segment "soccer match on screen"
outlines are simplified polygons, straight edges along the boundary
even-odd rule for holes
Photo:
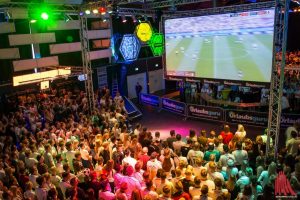
[[[271,75],[273,42],[274,16],[274,9],[266,9],[255,11],[223,14],[171,19],[166,19],[165,24],[166,52],[166,62],[167,76],[177,76],[194,77],[218,79],[263,82],[270,82]]]

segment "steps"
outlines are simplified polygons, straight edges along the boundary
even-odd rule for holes
[[[117,92],[119,91],[118,86],[118,81],[116,77],[114,80],[113,78],[112,85],[112,89],[111,93],[113,98],[115,97]]]
[[[129,119],[132,121],[136,120],[142,117],[142,113],[141,112],[133,103],[133,102],[126,97],[125,96],[123,97],[124,101],[126,110],[127,110]]]

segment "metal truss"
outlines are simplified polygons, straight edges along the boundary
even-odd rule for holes
[[[4,11],[12,8],[16,8],[29,9],[27,10],[39,8],[42,5],[39,3],[21,2],[0,2],[0,12],[1,10]],[[78,11],[80,7],[80,5],[76,4],[47,4],[47,6],[52,12],[56,12],[73,13],[78,13]]]
[[[213,0],[166,0],[162,1],[153,1],[145,4],[145,7],[149,9],[149,8],[152,9],[159,8],[170,7],[184,5],[198,3],[206,2],[210,2]]]
[[[268,133],[267,131],[268,137],[267,136],[266,155],[269,156],[274,156],[275,159],[277,159],[278,153],[278,146],[280,130],[281,112],[281,101],[283,90],[284,76],[285,62],[285,58],[287,41],[288,21],[290,0],[276,0],[275,15],[274,39],[273,56],[273,60],[271,80],[270,93],[269,111],[268,122]],[[276,55],[278,53],[282,53],[282,60],[278,59]],[[275,137],[274,144],[272,148],[271,139],[271,138]],[[280,73],[278,76],[278,66],[280,66]]]
[[[154,10],[143,9],[127,8],[119,8],[118,10],[118,14],[131,15],[151,15],[151,16],[156,14],[156,11]]]
[[[85,16],[79,16],[81,28],[80,29],[80,36],[82,53],[83,73],[86,74],[85,88],[86,92],[87,100],[88,100],[89,114],[92,114],[92,112],[95,108],[94,93],[93,87],[92,70],[91,62],[89,52],[89,47],[88,32],[87,17]]]
[[[271,1],[267,2],[257,3],[249,4],[237,5],[233,6],[219,7],[205,9],[186,11],[166,12],[165,11],[163,17],[166,18],[175,18],[189,16],[199,16],[203,15],[220,14],[234,12],[241,12],[246,11],[259,9],[270,8],[275,6],[275,2],[274,1]]]

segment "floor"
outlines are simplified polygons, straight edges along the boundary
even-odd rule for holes
[[[143,126],[148,128],[149,131],[151,131],[154,137],[154,132],[159,131],[162,139],[169,137],[169,132],[174,129],[178,133],[184,137],[189,135],[189,130],[194,129],[198,135],[202,129],[205,129],[209,134],[210,130],[214,130],[218,135],[221,131],[224,124],[220,122],[191,119],[186,119],[182,116],[165,111],[164,110],[160,111],[157,109],[150,106],[145,106],[139,106],[139,107],[143,114],[143,117],[139,121]],[[247,133],[247,137],[254,139],[258,135],[263,134],[264,128],[245,126],[245,129]],[[237,128],[237,124],[230,124],[231,132],[235,133]]]

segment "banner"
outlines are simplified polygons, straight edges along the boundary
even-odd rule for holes
[[[199,105],[188,104],[187,107],[187,116],[190,117],[200,118],[205,119],[221,121],[224,121],[224,111],[222,108],[216,107],[203,106]]]
[[[283,113],[281,116],[281,127],[286,127],[293,126],[294,123],[300,123],[300,115],[298,114],[291,114]]]
[[[157,107],[161,106],[160,105],[160,97],[153,95],[141,93],[140,96],[140,100],[142,103]]]
[[[162,98],[162,109],[164,109],[178,114],[185,115],[186,104],[181,102],[172,100],[170,99]]]
[[[268,113],[256,112],[247,111],[243,110],[226,110],[226,117],[225,121],[229,123],[234,123],[248,125],[258,126],[267,127],[268,123]]]

